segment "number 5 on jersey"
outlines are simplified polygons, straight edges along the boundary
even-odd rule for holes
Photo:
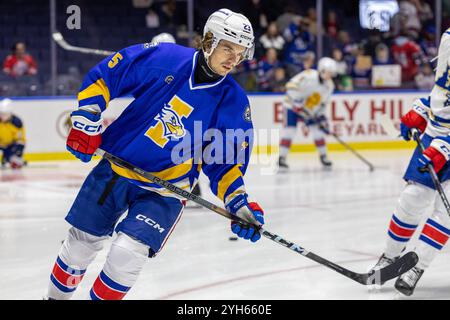
[[[156,144],[162,148],[172,139],[181,139],[186,133],[183,123],[183,118],[187,118],[193,112],[193,107],[188,104],[175,95],[162,109],[155,118],[158,122],[148,129],[145,134],[149,138]]]

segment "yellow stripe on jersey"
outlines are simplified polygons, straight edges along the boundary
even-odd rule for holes
[[[185,175],[190,171],[192,167],[192,163],[193,159],[191,158],[183,163],[169,168],[158,172],[153,172],[151,173],[161,179],[168,180],[173,180],[181,177]],[[121,176],[126,178],[143,182],[147,182],[151,183],[151,181],[130,170],[121,167],[111,163],[112,170]]]
[[[80,92],[79,91],[78,97],[78,101],[79,101],[97,96],[102,95],[106,103],[106,107],[107,106],[110,100],[110,93],[108,88],[104,80],[103,79],[99,79],[94,83],[89,86]]]
[[[233,165],[232,169],[227,172],[221,179],[218,184],[218,186],[217,191],[218,189],[217,195],[222,201],[224,200],[224,196],[226,192],[233,182],[237,180],[240,177],[242,177],[242,173],[240,169],[239,169],[242,165],[243,164],[238,164],[234,166]]]

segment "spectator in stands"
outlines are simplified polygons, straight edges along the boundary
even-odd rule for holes
[[[151,8],[150,8],[146,16],[146,26],[149,28],[159,28],[160,26],[160,22],[158,14]]]
[[[287,42],[284,53],[284,62],[286,65],[288,76],[290,78],[296,74],[302,71],[304,54],[309,51],[313,51],[313,37],[309,31],[307,30],[307,26],[303,20],[304,19],[297,19],[292,23],[290,24],[288,28],[284,31],[283,35]]]
[[[358,44],[354,41],[352,40],[348,31],[342,30],[338,32],[338,37],[336,45],[342,52],[344,56],[344,58],[347,62],[351,62],[352,61],[354,56],[356,56],[358,49]]]
[[[421,21],[422,25],[424,25],[433,20],[434,16],[433,12],[431,8],[430,4],[423,0],[413,0],[412,2],[414,3],[417,9],[420,21]]]
[[[406,36],[405,31],[403,31],[400,35],[393,40],[393,44],[391,46],[391,50],[394,62],[400,65],[402,70],[402,83],[406,86],[410,86],[413,84],[414,78],[418,72],[419,67],[422,57],[421,50],[418,44]]]
[[[372,60],[371,56],[365,55],[364,50],[362,46],[360,46],[357,51],[357,53],[353,60],[351,73],[353,80],[353,84],[355,88],[361,89],[365,89],[369,88],[370,84],[371,71],[372,67]]]
[[[334,48],[332,51],[332,57],[336,63],[336,75],[334,79],[333,79],[335,83],[335,87],[340,91],[347,91],[353,89],[351,77],[348,72],[348,65],[344,59],[342,51],[338,48]]]
[[[434,85],[435,81],[435,77],[432,69],[429,63],[425,63],[421,65],[419,73],[415,76],[415,83],[417,88],[422,90],[426,90],[428,91],[432,89]]]
[[[364,51],[364,54],[367,55],[371,56],[372,58],[375,57],[375,49],[382,41],[381,34],[378,30],[374,29],[369,31],[369,34],[367,38],[362,40],[361,43],[362,46]]]
[[[176,16],[176,9],[177,9],[175,0],[166,0],[164,4],[161,7],[159,15],[160,25],[165,26],[175,26],[177,25]]]
[[[267,28],[268,22],[266,11],[267,10],[264,5],[263,1],[259,0],[245,0],[243,7],[243,12],[250,21],[253,27],[254,31],[257,35],[261,34],[263,30]]]
[[[286,81],[287,83],[286,73],[285,69],[282,67],[276,67],[274,73],[274,82],[272,86],[272,91],[275,92],[285,92],[286,88],[285,87]]]
[[[317,34],[317,13],[315,8],[314,7],[310,7],[307,11],[307,15],[303,20],[306,25],[307,25],[307,29],[311,35],[316,36]]]
[[[422,35],[421,40],[419,44],[422,51],[424,55],[424,59],[426,59],[422,62],[427,62],[437,56],[438,52],[436,45],[436,30],[434,26],[430,25],[425,28],[424,29]]]
[[[277,17],[276,21],[276,25],[277,23],[278,30],[283,31],[287,28],[295,21],[299,20],[301,17],[297,14],[296,13],[294,8],[292,5],[288,5],[285,10],[286,11]]]
[[[258,90],[261,91],[273,91],[273,87],[275,80],[275,69],[281,67],[281,64],[277,56],[277,52],[274,48],[270,48],[266,51],[266,55],[259,61],[257,74]]]
[[[387,45],[383,43],[380,43],[376,46],[375,51],[375,55],[373,63],[375,65],[385,65],[394,64],[394,61],[391,59],[389,49]]]
[[[315,64],[315,53],[312,51],[308,51],[303,55],[302,62],[302,66],[301,71],[307,70],[313,68]]]
[[[399,5],[400,10],[400,14],[406,17],[405,22],[406,24],[407,34],[416,40],[418,38],[421,28],[421,23],[418,10],[416,6],[417,1],[413,0],[402,0]]]
[[[337,38],[338,32],[339,31],[337,15],[335,11],[332,10],[328,12],[325,27],[326,33],[329,37],[334,39]]]
[[[265,51],[271,48],[277,49],[278,53],[279,53],[283,50],[285,43],[285,42],[284,38],[280,35],[278,30],[277,25],[275,22],[271,22],[273,23],[270,23],[265,33],[260,37],[259,41],[261,45],[264,50]]]
[[[22,42],[17,42],[12,49],[12,54],[7,56],[4,61],[3,66],[3,72],[10,76],[15,77],[19,77],[27,75],[37,75],[37,64],[34,58],[26,52],[26,45]]]

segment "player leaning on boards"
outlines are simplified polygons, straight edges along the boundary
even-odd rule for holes
[[[411,140],[411,129],[415,128],[424,134],[421,139],[426,149],[423,153],[418,147],[414,152],[404,176],[407,184],[400,197],[389,226],[386,247],[375,268],[383,267],[391,263],[400,256],[416,229],[427,208],[434,203],[434,208],[432,214],[427,220],[419,236],[418,242],[414,250],[419,258],[418,264],[413,268],[399,277],[394,285],[397,290],[406,295],[412,295],[419,280],[436,255],[445,245],[450,235],[450,218],[426,168],[428,164],[432,163],[446,194],[450,194],[450,168],[448,162],[450,155],[450,120],[448,92],[450,88],[449,56],[450,52],[450,28],[442,36],[439,51],[439,56],[435,79],[435,84],[429,97],[416,100],[411,110],[401,118],[401,135],[406,140]]]
[[[284,126],[280,143],[280,147],[279,168],[288,168],[286,158],[289,152],[292,141],[295,136],[298,121],[302,121],[308,127],[320,156],[320,161],[324,167],[331,167],[332,163],[328,160],[326,147],[325,136],[328,132],[328,123],[325,114],[326,106],[330,97],[334,90],[334,84],[332,79],[336,73],[336,63],[332,58],[324,57],[319,60],[318,65],[318,70],[309,69],[302,72],[290,79],[286,86],[287,90],[284,103],[285,111],[285,115]]]
[[[67,149],[83,161],[89,161],[98,147],[174,183],[179,187],[190,190],[195,183],[201,169],[209,177],[211,190],[223,201],[230,212],[257,225],[264,225],[263,210],[254,202],[248,202],[243,179],[251,152],[252,136],[220,142],[239,152],[227,161],[211,162],[204,154],[202,165],[190,155],[194,148],[205,149],[210,142],[187,141],[190,150],[182,163],[174,164],[170,155],[175,147],[194,132],[194,121],[201,121],[202,131],[212,127],[223,133],[228,129],[252,130],[249,102],[244,92],[228,74],[234,67],[245,59],[251,59],[254,51],[254,38],[251,25],[247,17],[222,8],[212,14],[205,25],[201,51],[169,43],[134,45],[121,51],[103,61],[89,72],[78,96],[79,108],[71,114],[73,126],[67,140]],[[104,240],[115,231],[117,235],[113,242],[102,271],[94,283],[90,292],[90,299],[122,299],[134,284],[147,258],[155,256],[162,248],[181,216],[184,202],[169,192],[125,169],[112,164],[103,159],[88,175],[66,219],[72,226],[60,250],[52,273],[47,295],[51,299],[70,299],[89,265],[102,248]],[[102,114],[111,99],[130,94],[136,98],[115,121],[101,134]],[[259,240],[260,234],[252,228],[232,223],[232,232],[253,242]],[[128,208],[128,215],[115,228],[115,223]],[[225,147],[223,154],[214,154],[226,160]]]

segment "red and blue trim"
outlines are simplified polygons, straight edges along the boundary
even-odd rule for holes
[[[58,256],[50,277],[53,284],[61,291],[65,293],[69,293],[74,291],[83,278],[86,270],[81,270],[72,268],[67,265],[61,260],[59,256]]]
[[[417,227],[417,225],[415,225],[407,224],[398,219],[395,215],[393,215],[389,226],[388,235],[393,239],[400,242],[405,242],[409,241],[409,240],[415,231]]]
[[[121,300],[126,294],[130,288],[122,285],[116,282],[109,277],[102,270],[100,274],[97,278],[90,292],[90,296],[92,300]]]
[[[447,241],[450,236],[450,230],[444,227],[438,223],[431,219],[428,219],[425,225],[419,238],[421,240],[433,247],[439,250],[443,248]]]

